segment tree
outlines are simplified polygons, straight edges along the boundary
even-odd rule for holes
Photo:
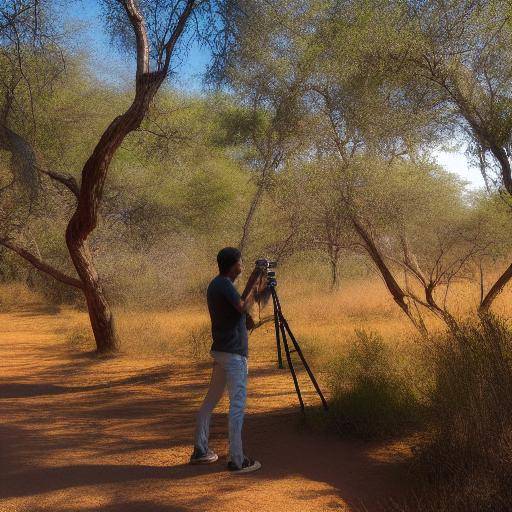
[[[169,73],[172,57],[189,22],[201,3],[194,0],[177,1],[162,8],[158,2],[144,2],[143,11],[134,0],[118,1],[106,1],[106,7],[110,22],[116,34],[128,34],[136,49],[135,95],[128,109],[112,121],[103,133],[83,167],[80,186],[71,175],[49,170],[47,174],[67,188],[76,198],[76,208],[66,228],[66,242],[71,259],[78,275],[78,279],[64,274],[8,239],[2,239],[2,244],[17,253],[38,268],[60,281],[80,289],[84,293],[98,352],[111,352],[117,350],[118,342],[112,312],[95,266],[88,242],[89,236],[96,227],[107,173],[114,154],[127,135],[140,126],[149,108],[150,103]],[[147,26],[144,13],[152,13],[157,23]]]
[[[413,35],[410,48],[392,55],[393,60],[411,64],[402,69],[414,74],[415,81],[430,84],[431,88],[451,110],[460,132],[466,134],[470,151],[478,161],[488,188],[499,189],[505,203],[511,204],[512,184],[512,145],[512,58],[510,12],[509,2],[497,0],[487,1],[448,1],[427,0],[420,2],[406,2],[406,31]],[[512,263],[502,273],[488,290],[480,305],[480,313],[486,314],[496,298],[512,277]]]
[[[298,9],[304,2],[289,2],[263,3],[250,0],[240,2],[238,14],[232,15],[229,26],[229,42],[223,57],[214,68],[216,83],[229,86],[236,94],[237,104],[225,117],[226,135],[240,144],[245,149],[243,159],[252,173],[255,190],[243,223],[239,247],[243,253],[248,247],[255,218],[265,194],[271,191],[276,175],[285,167],[285,162],[299,151],[304,141],[303,135],[304,129],[303,78],[296,68],[290,66],[286,45],[289,34],[286,23],[294,19]]]

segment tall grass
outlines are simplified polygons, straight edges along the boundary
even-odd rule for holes
[[[395,357],[391,349],[378,334],[357,329],[354,341],[346,354],[339,356],[331,362],[328,368],[328,380],[331,398],[331,409],[339,424],[343,424],[346,430],[364,438],[372,438],[398,434],[418,423],[422,407],[420,400],[403,365],[403,360]]]
[[[26,284],[18,282],[12,282],[10,283],[2,283],[0,287],[0,312],[8,312],[17,309],[30,307],[44,302],[44,299],[42,295],[30,289]]]
[[[458,334],[439,337],[431,348],[433,384],[429,399],[430,421],[428,425],[429,438],[418,448],[415,461],[419,474],[427,477],[428,484],[424,492],[430,499],[422,499],[423,505],[421,510],[463,512],[512,511],[512,386],[512,331],[506,322],[494,317],[487,317],[477,324],[464,324]]]

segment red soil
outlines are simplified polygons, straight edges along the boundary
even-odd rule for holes
[[[64,340],[76,317],[70,311],[55,315],[42,311],[0,315],[0,401],[3,421],[0,427],[0,511],[99,511],[112,512],[205,511],[272,512],[351,510],[381,510],[384,502],[403,493],[405,472],[401,461],[407,452],[399,446],[361,443],[311,431],[302,424],[289,372],[277,370],[269,354],[257,354],[251,358],[248,410],[244,434],[246,452],[262,462],[263,469],[252,474],[235,476],[225,471],[226,439],[226,401],[222,402],[213,420],[211,445],[221,456],[219,463],[201,467],[188,465],[195,412],[208,384],[209,365],[168,358],[161,360],[122,355],[114,359],[100,359],[90,354],[77,354],[70,351]],[[311,403],[316,398],[308,392],[305,399]]]

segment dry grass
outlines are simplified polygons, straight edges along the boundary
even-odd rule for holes
[[[381,280],[377,279],[344,282],[338,292],[331,293],[318,285],[283,279],[278,288],[284,313],[305,351],[321,365],[345,349],[357,330],[364,330],[377,333],[395,350],[416,339],[417,333],[390,296]],[[115,313],[123,349],[130,353],[164,354],[168,353],[188,355],[199,350],[193,346],[203,343],[208,324],[208,316],[205,303],[183,306],[164,311],[141,309],[117,309]],[[14,283],[0,285],[0,310],[9,310],[44,302],[43,298],[22,284]],[[450,308],[463,318],[475,310],[478,298],[477,285],[470,283],[462,283],[455,286],[451,293]],[[512,290],[509,286],[497,299],[494,308],[497,314],[506,317],[512,316]],[[272,338],[272,325],[268,324],[253,334],[252,345],[263,345],[273,349],[271,341],[267,343],[267,338]],[[72,338],[91,339],[90,328],[85,313],[82,319],[75,324]],[[443,325],[436,319],[428,317],[427,321],[433,331],[442,329]],[[272,312],[268,306],[260,313],[264,316]],[[253,313],[257,318],[259,313],[256,307]]]
[[[375,280],[345,282],[339,291],[333,294],[308,284],[281,280],[278,288],[283,310],[307,357],[318,372],[323,385],[330,383],[330,397],[339,403],[345,413],[350,409],[353,422],[364,435],[395,434],[401,431],[400,421],[411,424],[419,404],[422,410],[419,428],[429,434],[421,452],[438,483],[419,507],[399,510],[465,510],[510,510],[499,507],[503,500],[509,505],[512,499],[503,492],[504,481],[498,474],[510,476],[510,417],[510,408],[501,407],[506,398],[497,391],[511,389],[512,374],[510,370],[512,335],[504,326],[502,335],[479,330],[478,326],[469,327],[462,339],[442,338],[443,325],[431,318],[427,320],[435,336],[430,342],[439,344],[428,348],[390,297],[382,282]],[[181,306],[169,311],[158,311],[117,309],[116,316],[123,351],[138,357],[165,356],[200,360],[207,357],[210,343],[208,313],[203,302],[195,306]],[[93,342],[86,313],[66,309],[61,317],[64,335],[74,350],[93,349]],[[273,323],[268,323],[251,335],[252,358],[261,364],[270,365],[276,356]],[[474,284],[462,283],[454,287],[449,306],[460,318],[469,317],[476,309],[478,290]],[[0,309],[26,307],[42,300],[22,285],[3,285],[0,289]],[[508,287],[495,303],[493,311],[506,318],[512,317],[512,287]],[[358,343],[355,331],[376,333]],[[495,358],[497,346],[506,357],[502,360]],[[332,361],[339,363],[333,382]],[[505,368],[502,379],[496,370]],[[474,501],[476,508],[468,507]]]
[[[314,359],[315,365],[320,367],[332,356],[342,351],[353,337],[354,331],[362,328],[371,329],[378,332],[392,344],[407,341],[415,335],[414,330],[406,321],[379,281],[367,282],[352,282],[334,294],[327,292],[323,293],[296,285],[280,284],[279,289],[283,311],[309,360]],[[209,321],[206,305],[176,307],[172,311],[116,310],[116,318],[123,351],[136,354],[169,354],[204,358],[209,348]],[[273,324],[268,323],[251,335],[251,345],[254,351],[268,354],[274,350]],[[260,312],[256,306],[252,312],[256,318],[270,314],[272,309],[268,306]],[[86,321],[83,328],[88,329]]]
[[[168,354],[200,357],[201,350],[197,347],[200,338],[205,329],[209,330],[207,313],[204,308],[191,307],[187,308],[178,308],[168,312],[129,311],[121,310],[116,312],[119,334],[122,341],[122,349],[128,353],[145,354]]]
[[[0,286],[0,311],[4,312],[32,306],[35,304],[39,304],[43,302],[43,297],[39,294],[28,288],[24,283],[13,282],[11,283],[5,283]]]

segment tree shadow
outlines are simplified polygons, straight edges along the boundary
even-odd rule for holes
[[[40,494],[74,487],[121,483],[126,484],[137,481],[150,480],[166,480],[175,482],[192,477],[197,475],[199,471],[204,474],[214,474],[225,470],[225,468],[219,465],[194,466],[183,464],[170,467],[165,466],[135,465],[80,464],[76,465],[53,467],[38,467],[25,471],[21,474],[14,473],[5,475],[0,488],[0,498],[7,498]]]
[[[165,366],[154,368],[149,372],[129,377],[100,384],[79,386],[67,386],[43,383],[27,383],[11,382],[0,384],[0,399],[5,398],[25,398],[46,395],[52,395],[70,393],[80,393],[90,391],[115,388],[121,386],[154,384],[167,379],[173,374],[173,368],[170,364]]]
[[[112,379],[127,372],[126,367],[109,366],[101,367],[108,378],[104,382],[89,384],[98,370],[96,359],[82,355],[70,356],[56,346],[48,347],[29,344],[26,349],[37,352],[22,381],[0,383],[0,398],[7,421],[0,428],[0,497],[33,500],[35,495],[73,489],[79,494],[82,486],[108,485],[119,491],[114,503],[83,510],[114,511],[147,511],[207,510],[208,497],[196,494],[188,496],[183,506],[158,503],[136,495],[127,500],[123,493],[140,485],[139,493],[160,481],[171,486],[204,477],[203,485],[225,471],[224,461],[205,467],[188,466],[187,461],[192,445],[195,413],[208,385],[211,362],[196,363],[179,361],[140,370],[130,368],[131,376]],[[292,499],[306,502],[324,494],[327,500],[331,495],[333,507],[342,501],[354,507],[359,505],[361,496],[367,496],[365,504],[369,510],[376,510],[380,499],[397,491],[403,475],[403,465],[378,462],[370,456],[372,445],[343,440],[336,436],[304,431],[300,409],[283,404],[296,403],[296,396],[287,370],[278,370],[266,360],[250,367],[251,379],[263,385],[251,391],[255,406],[269,397],[272,410],[248,409],[244,430],[244,445],[247,453],[261,460],[264,469],[227,485],[224,481],[219,482],[217,499],[222,501],[222,493],[297,476],[327,485],[328,489],[295,492]],[[222,453],[226,449],[227,419],[225,411],[213,415],[211,426],[211,445]],[[89,453],[84,461],[75,456],[63,463],[61,454]],[[154,464],[154,453],[162,454],[159,464]],[[70,374],[78,384],[67,386]],[[44,361],[38,369],[36,361]],[[315,397],[312,392],[304,397]]]

